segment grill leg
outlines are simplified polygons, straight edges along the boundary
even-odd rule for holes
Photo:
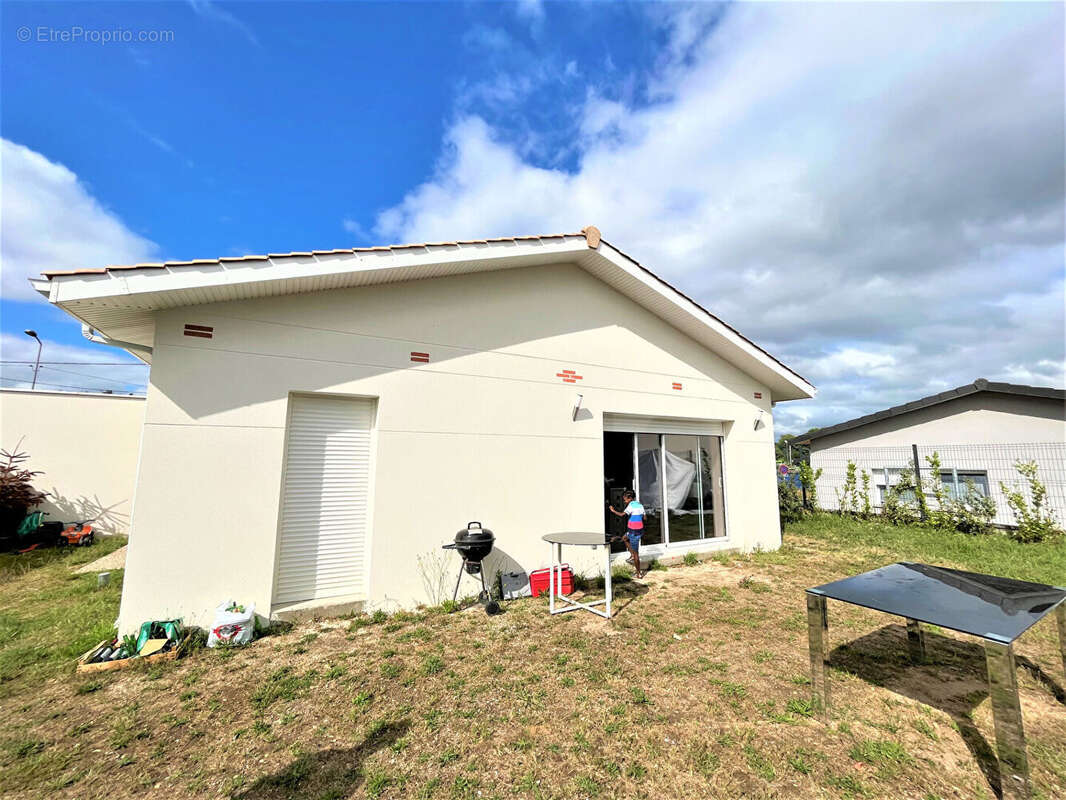
[[[1014,655],[1012,646],[986,641],[985,648],[990,694],[992,701],[997,750],[1001,780],[1001,789],[1004,800],[1025,800],[1030,797],[1029,767],[1019,699]]]
[[[918,621],[913,619],[908,618],[906,622],[909,652],[912,662],[916,664],[923,664],[926,660],[926,649],[924,633]]]
[[[456,602],[458,590],[460,585],[464,569],[465,569],[465,560],[460,566],[460,568],[455,587],[453,594],[453,603]]]
[[[826,598],[819,595],[807,594],[808,629],[812,687],[812,700],[815,707],[827,722],[830,697],[828,679],[828,631]]]

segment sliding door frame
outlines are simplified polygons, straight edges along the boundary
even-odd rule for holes
[[[605,414],[603,430],[631,434],[633,444],[633,488],[640,502],[639,457],[638,434],[655,434],[659,436],[659,485],[663,543],[643,546],[640,551],[652,557],[695,550],[721,549],[729,546],[731,542],[730,528],[728,523],[727,484],[724,447],[725,441],[723,421],[654,418]],[[721,475],[716,476],[721,483],[723,535],[707,537],[671,544],[669,537],[669,516],[666,506],[665,466],[666,460],[666,439],[668,435],[687,435],[717,439]],[[701,498],[703,483],[703,463],[697,463],[697,479],[700,483]],[[612,558],[623,557],[623,553],[616,553]]]

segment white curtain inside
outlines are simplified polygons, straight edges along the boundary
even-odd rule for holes
[[[688,497],[693,482],[696,478],[697,465],[666,450],[665,462],[666,502],[669,509],[680,510]],[[640,501],[650,513],[661,508],[662,496],[659,478],[661,449],[639,451],[638,462],[640,493]]]

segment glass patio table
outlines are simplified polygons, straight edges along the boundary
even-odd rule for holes
[[[983,639],[992,704],[1003,797],[1028,798],[1030,790],[1029,769],[1018,693],[1013,641],[1046,615],[1056,611],[1063,668],[1066,672],[1066,589],[1058,587],[916,563],[901,562],[806,590],[813,698],[826,715],[829,707],[827,598],[905,617],[910,656],[917,664],[925,661],[925,643],[921,622],[979,637]]]

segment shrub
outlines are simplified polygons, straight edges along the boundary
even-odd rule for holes
[[[870,490],[871,478],[870,473],[863,469],[861,473],[862,484],[862,488],[860,496],[862,507],[861,513],[864,518],[869,518],[871,514]]]
[[[1024,462],[1018,461],[1014,466],[1028,486],[1020,488],[1016,485],[1010,488],[1001,482],[1000,486],[1015,519],[1017,527],[1008,533],[1012,538],[1021,542],[1037,542],[1062,536],[1063,532],[1052,512],[1045,507],[1046,488],[1037,477],[1038,467],[1035,461]],[[1028,489],[1028,498],[1024,490]]]
[[[996,508],[995,501],[990,497],[982,494],[971,479],[967,479],[965,483],[966,489],[964,496],[953,501],[952,506],[953,525],[958,531],[975,534],[986,533],[991,530],[991,523],[996,514]]]
[[[790,483],[783,481],[778,481],[778,492],[780,520],[782,525],[797,522],[804,516],[804,509],[799,491]]]
[[[843,514],[858,515],[859,507],[857,484],[857,472],[856,464],[849,460],[847,464],[845,479],[842,489],[836,489],[839,511]]]
[[[806,494],[806,507],[815,510],[818,508],[816,483],[823,473],[822,469],[813,470],[808,462],[801,462],[798,466],[800,483]]]
[[[14,535],[19,525],[30,510],[38,505],[47,495],[34,488],[32,484],[33,477],[42,473],[27,470],[21,465],[30,457],[25,453],[20,451],[21,439],[12,451],[0,450],[0,459],[5,459],[4,463],[0,463],[0,536]]]
[[[900,472],[898,481],[886,488],[882,511],[882,516],[891,523],[897,525],[905,525],[917,523],[920,516],[915,493],[914,474],[911,469],[905,469]]]

